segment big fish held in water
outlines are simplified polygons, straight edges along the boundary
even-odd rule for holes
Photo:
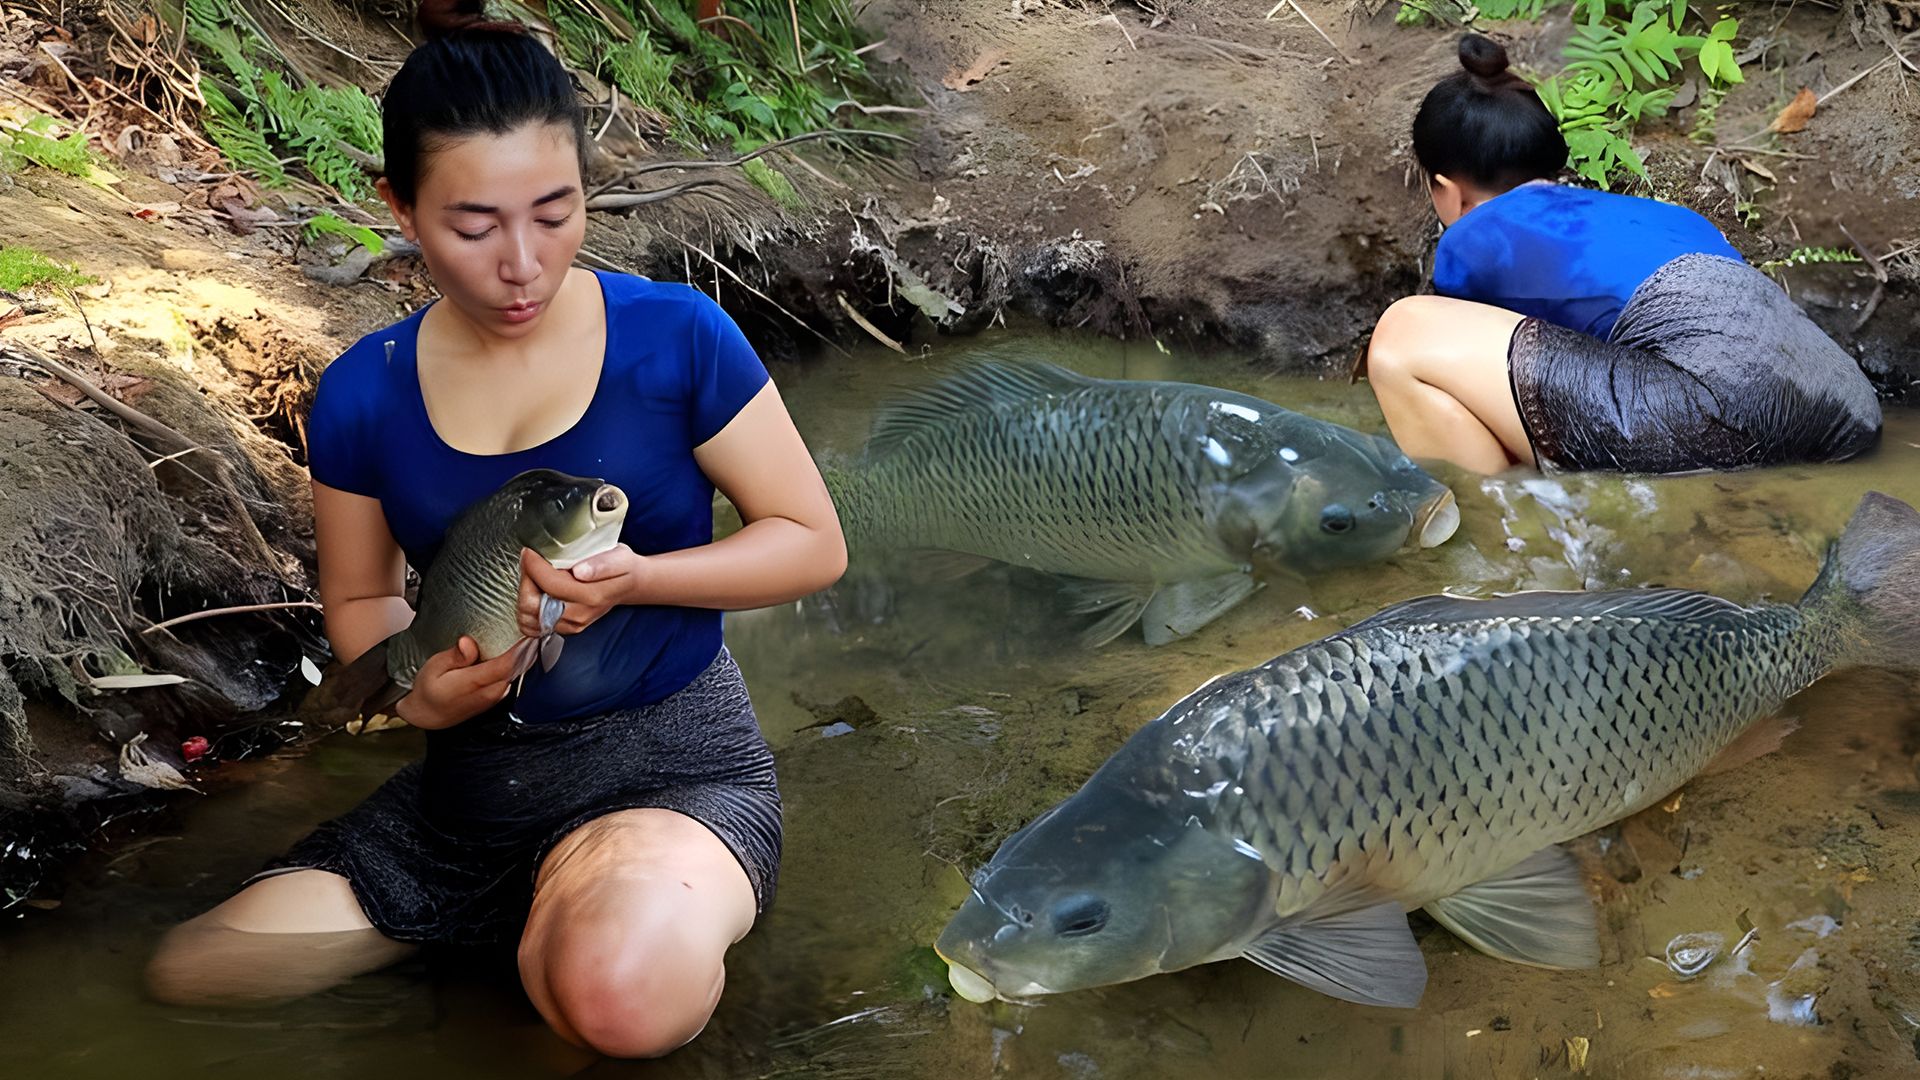
[[[439,551],[421,577],[416,614],[411,624],[359,657],[340,674],[323,682],[322,709],[334,702],[367,714],[388,708],[411,688],[415,674],[430,656],[453,647],[462,635],[473,637],[482,659],[497,657],[524,640],[517,614],[521,549],[530,547],[561,570],[616,546],[629,504],[622,490],[599,479],[573,476],[545,468],[520,472],[492,494],[467,508],[448,529]],[[538,658],[549,669],[557,659],[564,639],[553,632],[565,605],[543,595]],[[530,667],[536,654],[530,645],[516,675]]]
[[[863,459],[849,469],[823,468],[856,564],[882,552],[945,552],[1076,578],[1077,611],[1106,613],[1086,632],[1088,644],[1103,644],[1139,620],[1148,643],[1158,644],[1193,632],[1253,593],[1259,581],[1383,559],[1413,542],[1428,548],[1449,539],[1460,520],[1452,493],[1413,463],[1389,440],[1300,415],[1249,395],[1194,384],[1088,378],[1053,365],[1002,354],[966,363],[951,377],[891,404],[876,418]]]
[[[1599,962],[1593,907],[1563,842],[1651,806],[1714,761],[1749,757],[1781,733],[1771,719],[1783,701],[1837,666],[1856,663],[1912,665],[1920,654],[1920,513],[1877,492],[1865,497],[1799,604],[1742,606],[1704,593],[1671,589],[1521,594],[1487,601],[1436,596],[1400,604],[1331,637],[1205,685],[1140,730],[1074,795],[1012,836],[974,877],[972,893],[937,941],[957,992],[976,1001],[1112,984],[1236,956],[1347,1001],[1407,1007],[1420,1001],[1427,971],[1404,914],[1420,907],[1481,952],[1527,964],[1571,968]]]

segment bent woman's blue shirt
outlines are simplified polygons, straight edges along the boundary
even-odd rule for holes
[[[643,556],[698,546],[712,541],[712,487],[691,452],[719,432],[768,381],[767,371],[730,317],[708,297],[691,287],[596,271],[606,307],[606,349],[596,390],[584,414],[570,429],[532,448],[498,455],[470,454],[447,445],[432,426],[417,377],[417,339],[424,308],[392,326],[364,337],[331,364],[321,378],[308,427],[310,470],[318,483],[380,500],[389,527],[413,567],[428,567],[458,513],[525,469],[541,467],[608,480],[627,492],[630,507],[620,539]],[[620,606],[571,638],[551,672],[531,671],[513,711],[528,723],[573,718],[655,702],[686,686],[711,663],[721,644],[720,611],[668,606]]]
[[[1658,269],[1684,254],[1708,254],[1743,261],[1713,223],[1689,209],[1653,200],[1548,183],[1530,183],[1513,189],[1473,208],[1445,230],[1436,249],[1433,282],[1437,294],[1494,305],[1605,340],[1632,293]]]

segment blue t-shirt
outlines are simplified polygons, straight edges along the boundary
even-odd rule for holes
[[[584,414],[569,430],[533,448],[493,456],[465,453],[444,443],[430,422],[417,375],[416,344],[424,309],[357,342],[324,370],[306,431],[313,479],[338,489],[379,499],[392,533],[414,567],[429,566],[448,528],[461,511],[526,469],[544,467],[612,482],[630,497],[621,539],[638,553],[652,554],[703,545],[712,541],[712,487],[691,452],[719,432],[768,381],[767,371],[730,317],[710,298],[690,286],[596,271],[606,310],[606,349],[596,390]],[[552,671],[531,670],[513,710],[525,722],[581,717],[660,700],[688,684],[711,663],[722,643],[720,611],[671,606],[620,606],[570,638]]]
[[[1473,208],[1444,231],[1435,253],[1434,290],[1441,295],[1494,305],[1606,340],[1633,291],[1657,270],[1680,255],[1700,253],[1742,260],[1713,223],[1689,209],[1659,201],[1549,183],[1526,183]]]

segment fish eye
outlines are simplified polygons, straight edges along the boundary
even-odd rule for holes
[[[1352,511],[1343,505],[1338,503],[1328,505],[1321,514],[1320,525],[1323,531],[1332,534],[1345,533],[1353,528],[1355,521]]]
[[[1079,894],[1064,899],[1055,905],[1050,916],[1051,926],[1055,934],[1065,937],[1084,936],[1097,932],[1105,926],[1110,914],[1110,906],[1103,900],[1093,895]]]

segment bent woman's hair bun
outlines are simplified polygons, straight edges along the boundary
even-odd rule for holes
[[[523,24],[512,21],[488,20],[485,16],[485,0],[420,0],[416,15],[416,23],[423,37],[429,40],[445,37],[460,31],[490,31],[516,33],[523,33],[527,30]]]
[[[1471,74],[1483,80],[1493,81],[1508,73],[1509,59],[1505,49],[1499,44],[1484,36],[1477,34],[1467,34],[1461,38],[1458,48],[1459,63]]]

